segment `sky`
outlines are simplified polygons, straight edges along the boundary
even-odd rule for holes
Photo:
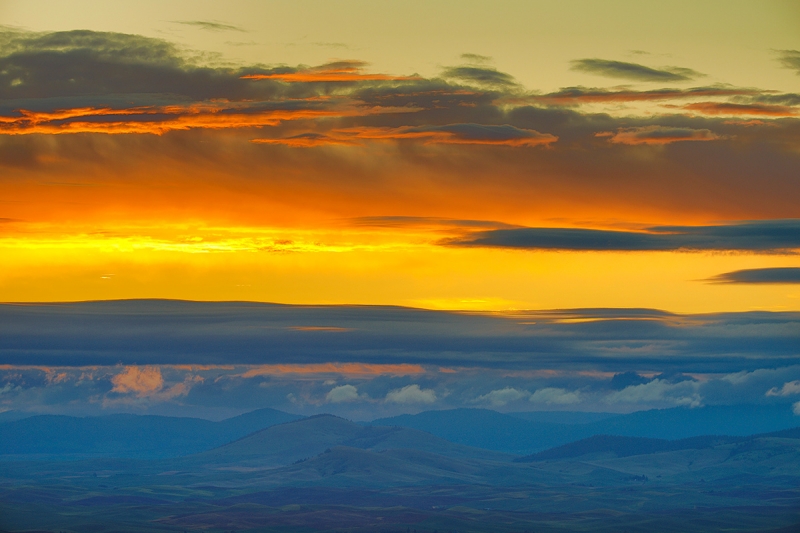
[[[740,373],[793,368],[799,350],[796,335],[765,347],[756,366],[700,317],[725,317],[746,330],[766,328],[751,313],[770,313],[791,325],[800,311],[800,8],[796,2],[416,2],[157,2],[37,1],[0,1],[0,300],[9,304],[144,299],[287,304],[301,318],[314,306],[371,306],[378,315],[389,305],[442,311],[469,331],[463,316],[503,317],[515,325],[520,314],[573,309],[611,309],[613,317],[589,318],[615,328],[635,322],[624,309],[654,310],[647,320],[707,337],[726,364],[685,346],[679,361],[650,356],[612,365],[603,357],[581,360],[574,344],[545,359],[534,348],[515,358],[458,356],[451,366],[479,373],[437,372],[428,389],[404,373],[402,387],[328,371],[287,380],[278,395],[258,399],[243,389],[221,395],[220,413],[268,404],[288,409],[350,409],[351,414],[474,404],[511,408],[637,409],[725,400],[698,391],[623,403],[601,400],[590,382],[503,381],[504,372],[598,372],[609,388],[614,374],[641,376],[631,387],[687,383],[673,376],[712,372],[717,380]],[[163,365],[256,365],[224,372],[244,374],[263,364],[418,364],[428,374],[447,358],[405,350],[397,357],[357,336],[345,351],[293,362],[288,351],[250,352],[248,348],[207,361],[178,356],[189,342],[141,358],[94,359],[63,338],[47,348],[72,355],[55,360],[31,347],[45,326],[10,304],[3,311],[28,318],[40,333],[0,340],[4,379],[0,383],[0,409],[88,412],[123,409],[206,411],[188,399],[210,376]],[[752,399],[790,402],[798,376],[788,370]],[[569,402],[530,401],[542,390],[561,390]],[[391,391],[405,391],[431,402],[389,402]],[[87,375],[103,375],[99,389],[83,389],[76,384]],[[52,365],[71,369],[58,383],[43,369]],[[72,396],[46,396],[69,381]],[[297,400],[310,375],[318,388]],[[338,330],[317,330],[305,335],[334,335]],[[487,354],[511,349],[490,343]],[[151,383],[141,391],[122,382]]]

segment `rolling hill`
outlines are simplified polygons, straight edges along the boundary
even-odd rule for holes
[[[192,462],[215,465],[224,464],[257,465],[265,467],[286,465],[314,457],[333,447],[343,447],[378,452],[387,450],[412,449],[458,459],[464,458],[506,462],[514,459],[512,455],[460,445],[419,430],[399,427],[364,426],[332,415],[324,414],[273,426],[219,447],[185,459]]]
[[[708,406],[692,409],[683,407],[642,411],[623,415],[611,416],[589,422],[575,423],[581,419],[575,416],[567,416],[568,423],[562,424],[544,420],[553,420],[556,416],[548,415],[516,413],[512,415],[484,409],[463,409],[432,411],[373,420],[372,424],[408,427],[426,431],[456,443],[524,455],[534,453],[596,435],[611,435],[673,440],[712,434],[740,436],[777,431],[796,426],[800,420],[787,406]],[[592,418],[583,416],[584,421]]]
[[[53,415],[40,415],[7,422],[0,424],[0,457],[7,459],[46,458],[129,457],[148,458],[169,457],[193,454],[229,442],[266,427],[300,418],[299,416],[271,409],[262,409],[217,422],[194,418],[118,414],[99,417],[76,417]]]

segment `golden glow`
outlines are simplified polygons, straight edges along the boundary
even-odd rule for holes
[[[41,80],[22,67],[5,88],[15,95],[0,116],[0,301],[42,301],[148,297],[310,303],[398,304],[440,309],[493,310],[589,307],[652,307],[685,312],[800,308],[797,285],[720,285],[705,281],[732,270],[799,265],[795,255],[691,252],[559,252],[457,247],[446,241],[478,231],[519,226],[639,230],[656,225],[685,225],[800,217],[791,171],[796,153],[796,72],[780,64],[780,52],[797,49],[797,2],[688,2],[656,4],[617,0],[610,6],[581,2],[515,1],[495,4],[434,2],[363,3],[247,2],[228,3],[75,1],[71,2],[0,2],[0,14],[22,49],[42,31],[85,29],[152,37],[153,56],[115,64],[133,77],[149,71],[137,88],[113,84],[103,93],[104,72],[75,94],[71,77]],[[571,62],[593,57],[691,73],[668,83],[574,70]],[[186,21],[218,20],[236,34],[204,32]],[[336,334],[332,327],[296,324],[297,334]],[[742,155],[742,173],[731,177],[724,164]],[[130,383],[156,383],[155,374],[130,374]],[[200,88],[203,72],[219,80]],[[768,172],[770,186],[759,183],[761,170]],[[128,99],[164,103],[171,105],[140,105]]]
[[[619,252],[532,252],[438,246],[438,238],[414,229],[342,227],[335,231],[249,228],[195,228],[163,226],[159,228],[114,228],[110,235],[75,234],[47,235],[6,235],[0,239],[0,252],[5,262],[0,274],[0,301],[59,301],[150,297],[207,300],[247,300],[310,304],[396,304],[439,309],[496,310],[589,307],[654,307],[680,312],[701,312],[764,309],[800,309],[800,292],[794,286],[722,286],[704,281],[720,273],[740,269],[797,265],[794,256],[741,253]]]

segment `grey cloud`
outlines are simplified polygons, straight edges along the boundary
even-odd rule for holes
[[[470,63],[484,64],[491,61],[493,57],[478,54],[470,53],[461,54],[461,58],[466,61]]]
[[[796,93],[785,93],[783,94],[765,94],[756,96],[752,98],[752,101],[762,103],[783,105],[792,106],[800,106],[800,94]]]
[[[443,241],[442,244],[454,246],[479,246],[539,250],[618,251],[725,250],[770,252],[791,250],[800,248],[800,219],[788,219],[713,226],[664,226],[647,228],[646,232],[617,231],[563,228],[534,228],[502,229],[479,232],[460,238]]]
[[[231,31],[243,32],[247,31],[238,26],[231,25],[212,21],[174,21],[175,23],[184,25],[193,26],[203,30],[214,31]]]
[[[112,95],[123,95],[128,105],[146,105],[141,95],[164,104],[223,97],[232,100],[260,99],[281,94],[295,94],[303,88],[287,88],[276,82],[261,80],[257,83],[239,77],[255,70],[204,67],[201,61],[167,41],[142,36],[82,30],[49,33],[0,32],[0,99],[4,100],[3,109],[19,104],[24,100],[48,98],[61,100],[50,102],[58,108],[80,105],[72,98],[88,98],[94,106],[111,104],[106,100]]]
[[[628,387],[648,383],[650,380],[642,376],[635,372],[630,371],[616,374],[612,377],[610,385],[613,390],[621,390]]]
[[[447,67],[443,72],[444,78],[453,78],[468,82],[498,87],[512,87],[518,85],[513,76],[490,67],[465,66]]]
[[[785,68],[793,70],[800,76],[800,51],[796,50],[780,50],[779,53],[779,60],[782,66]]]
[[[669,67],[662,69],[657,69],[634,63],[592,58],[594,59],[573,60],[571,69],[608,77],[650,82],[671,82],[688,81],[704,75],[689,68]]]
[[[722,97],[755,96],[761,95],[763,91],[747,88],[741,88],[726,86],[718,86],[696,87],[685,89],[675,89],[669,88],[641,91],[628,89],[612,90],[601,88],[579,86],[562,88],[558,91],[541,95],[528,96],[530,100],[546,104],[565,105],[578,105],[584,103],[610,102],[653,101],[708,97]]]
[[[774,268],[747,269],[729,272],[717,275],[708,281],[715,283],[748,284],[800,284],[800,267],[777,267]]]

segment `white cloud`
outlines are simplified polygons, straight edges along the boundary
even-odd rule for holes
[[[346,403],[355,401],[359,399],[359,395],[356,387],[350,384],[335,387],[326,394],[326,401],[332,403]]]
[[[560,388],[547,387],[549,388],[538,389],[530,398],[530,402],[535,403],[551,405],[553,404],[560,405],[565,405],[579,403],[581,400],[580,395],[578,391],[570,391]]]
[[[647,383],[628,387],[620,391],[614,392],[605,398],[606,403],[629,403],[633,404],[664,403],[675,405],[683,405],[691,407],[698,407],[702,405],[702,397],[697,393],[698,383],[694,381],[684,381],[677,383],[671,383],[665,380],[656,379]]]
[[[800,416],[800,401],[799,401],[794,404],[793,405],[793,413],[796,415]]]
[[[800,380],[793,381],[784,383],[781,389],[779,390],[775,387],[767,391],[766,396],[785,396],[797,394],[800,394]]]
[[[504,387],[506,388],[491,391],[474,399],[472,403],[488,403],[494,406],[503,406],[510,402],[516,401],[530,396],[530,392],[523,390],[521,391],[511,387]]]
[[[417,403],[430,404],[435,402],[437,398],[434,390],[430,389],[420,389],[419,385],[413,384],[402,388],[393,390],[386,394],[385,402],[404,404],[410,404]]]
[[[726,375],[721,378],[721,380],[726,381],[734,385],[742,384],[748,381],[754,374],[754,372],[740,371],[741,372]]]

